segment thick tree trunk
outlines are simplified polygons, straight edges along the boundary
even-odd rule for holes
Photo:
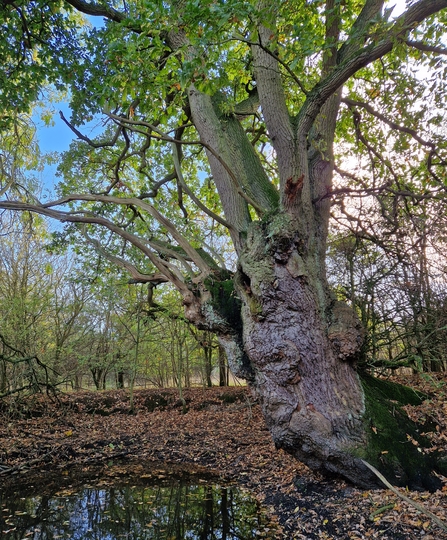
[[[376,439],[377,411],[370,410],[375,397],[372,393],[366,400],[364,385],[355,368],[355,360],[362,343],[362,328],[355,314],[347,305],[330,300],[330,295],[321,293],[328,288],[320,269],[315,269],[315,260],[310,253],[306,253],[299,241],[288,234],[280,238],[276,231],[287,231],[287,225],[279,226],[283,217],[277,216],[270,223],[253,224],[247,239],[247,248],[240,258],[240,268],[237,281],[239,294],[243,302],[242,310],[244,347],[254,373],[253,385],[260,397],[266,422],[276,445],[295,456],[314,470],[341,475],[360,486],[369,487],[378,484],[378,480],[361,460],[367,460],[383,470],[384,460],[393,442],[385,438],[378,444]],[[393,464],[387,468],[388,478],[398,484],[424,484],[424,475],[410,469],[424,460],[412,446],[403,430],[402,440],[404,451],[412,453],[412,459],[392,453]],[[380,411],[380,422],[395,435],[391,410],[384,405]]]
[[[321,283],[315,283],[311,257],[306,260],[293,238],[274,238],[274,226],[253,226],[247,241],[247,251],[240,257],[239,294],[243,300],[244,346],[255,372],[254,384],[260,396],[266,421],[276,445],[288,451],[313,468],[342,474],[355,481],[366,473],[363,467],[354,467],[354,449],[365,444],[362,419],[364,411],[364,401],[360,380],[351,362],[361,344],[361,332],[351,316],[351,328],[345,330],[330,321],[330,306],[321,306]],[[332,329],[336,333],[338,338],[345,339],[346,343],[330,338]],[[286,229],[278,226],[280,218],[276,217],[277,231]]]
[[[253,156],[240,141],[245,137],[235,117],[223,115],[216,106],[218,97],[210,98],[191,86],[189,100],[193,120],[202,141],[206,143],[214,181],[219,192],[226,219],[232,224],[231,234],[238,257],[238,270],[233,289],[233,280],[212,273],[204,283],[191,288],[192,296],[185,300],[186,316],[198,327],[216,332],[234,374],[247,380],[260,396],[266,421],[276,444],[316,470],[341,475],[360,486],[369,487],[381,483],[362,460],[370,462],[396,484],[421,485],[430,465],[426,466],[426,459],[408,439],[410,432],[416,437],[416,429],[400,415],[397,423],[392,394],[379,399],[369,390],[370,381],[361,380],[354,366],[363,340],[362,328],[353,310],[332,298],[326,281],[325,256],[330,208],[333,164],[332,148],[341,90],[336,91],[319,105],[320,96],[316,94],[295,120],[291,119],[286,105],[279,68],[276,60],[261,47],[253,46],[253,52],[257,89],[271,142],[276,154],[281,196],[279,205],[266,186],[268,179],[251,165]],[[260,221],[252,223],[245,204],[256,197],[257,191],[264,194],[262,202],[252,206],[257,210]],[[332,73],[335,56],[327,54],[325,71]],[[268,45],[271,30],[260,29],[260,39]],[[221,159],[237,173],[230,176]]]

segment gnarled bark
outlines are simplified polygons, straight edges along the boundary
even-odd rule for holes
[[[326,473],[341,475],[360,486],[370,487],[378,484],[378,480],[361,460],[365,459],[388,471],[388,477],[397,484],[425,485],[434,486],[428,480],[428,469],[425,457],[420,455],[403,434],[403,447],[391,455],[387,463],[390,441],[385,436],[381,442],[376,429],[396,431],[392,405],[388,408],[383,395],[379,413],[374,393],[364,391],[371,381],[359,377],[355,364],[363,339],[363,330],[354,312],[345,304],[333,301],[328,292],[326,306],[321,303],[322,295],[317,291],[327,286],[316,276],[313,258],[304,250],[298,238],[287,235],[281,239],[272,232],[278,228],[271,223],[253,225],[247,239],[247,248],[239,259],[238,290],[243,302],[242,310],[244,346],[251,363],[254,374],[253,384],[261,400],[267,424],[276,445],[295,456],[313,469]],[[406,430],[410,430],[411,422],[407,419]],[[419,471],[414,467],[417,461],[420,466]]]

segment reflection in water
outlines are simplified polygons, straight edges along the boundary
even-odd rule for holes
[[[67,489],[52,496],[10,497],[6,499],[0,494],[0,537],[6,540],[21,539],[45,540],[62,539],[111,540],[121,538],[131,540],[247,540],[266,535],[265,518],[258,512],[257,503],[251,496],[234,488],[228,488],[203,484],[189,485],[179,482],[174,482],[169,485],[161,486],[84,487],[73,492]]]

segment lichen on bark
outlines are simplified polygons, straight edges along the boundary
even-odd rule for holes
[[[241,302],[236,293],[234,285],[234,281],[230,273],[225,272],[218,276],[209,277],[205,282],[206,292],[207,290],[206,298],[201,307],[202,314],[210,329],[216,333],[219,342],[225,351],[229,366],[233,374],[250,382],[254,377],[250,362],[244,350],[242,339],[242,333],[243,325],[241,315]]]

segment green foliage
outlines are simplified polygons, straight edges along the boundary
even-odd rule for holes
[[[260,22],[272,32],[266,49],[278,60],[290,115],[295,116],[306,99],[306,95],[320,80],[323,60],[335,55],[336,36],[326,36],[326,27],[339,21],[339,31],[346,44],[360,39],[373,42],[388,33],[391,19],[389,12],[370,20],[367,30],[353,26],[365,2],[350,0],[328,11],[325,3],[296,0],[258,9],[250,2],[183,2],[180,10],[175,2],[130,2],[123,12],[108,11],[102,27],[91,27],[75,12],[56,2],[45,5],[35,2],[20,8],[10,5],[4,7],[3,53],[11,62],[5,62],[4,73],[15,72],[33,80],[31,87],[21,80],[6,88],[4,111],[12,110],[7,104],[9,94],[17,93],[16,101],[9,99],[15,110],[27,110],[45,81],[70,90],[74,126],[105,117],[104,129],[96,128],[94,137],[74,142],[59,167],[59,194],[81,193],[104,194],[114,197],[149,199],[194,248],[209,243],[209,228],[213,229],[211,247],[223,244],[224,230],[200,210],[175,179],[171,148],[161,138],[180,136],[183,142],[190,143],[199,139],[187,103],[190,84],[219,100],[220,119],[233,116],[237,104],[245,100],[256,84],[251,45],[257,40],[256,31]],[[389,178],[407,178],[405,189],[438,189],[443,173],[443,153],[431,157],[431,170],[421,147],[409,131],[423,127],[442,151],[441,131],[435,127],[444,123],[441,105],[446,72],[436,53],[429,54],[396,42],[393,51],[383,59],[359,70],[347,83],[348,99],[371,104],[382,116],[406,125],[407,131],[389,129],[387,123],[353,105],[343,106],[337,126],[338,156],[340,161],[357,156],[363,170],[359,177],[361,185],[379,189]],[[152,216],[138,209],[101,201],[82,203],[72,201],[68,205],[72,211],[91,212],[127,227],[132,234],[177,247],[170,231]],[[206,153],[189,144],[182,147],[181,166],[189,188],[215,214],[222,215],[222,193],[217,193]],[[254,142],[256,154],[273,186],[279,180],[262,117],[257,114],[237,119]],[[111,255],[125,254],[145,273],[153,271],[153,264],[143,263],[127,242],[90,227],[87,233],[110,248]],[[429,21],[415,30],[412,38],[427,41],[434,47],[441,43],[442,33],[440,23]],[[314,138],[310,143],[317,154],[328,152],[327,143]],[[22,63],[14,66],[12,51],[18,50]],[[122,118],[139,124],[116,127]],[[419,67],[421,63],[427,68],[427,78],[421,79]],[[367,137],[374,151],[359,137],[359,128]],[[174,48],[171,40],[183,38],[184,44]],[[40,44],[28,50],[29,40],[36,41]],[[391,213],[387,201],[382,200],[382,208]],[[361,126],[356,125],[355,113],[361,116]],[[256,196],[256,188],[250,187],[250,195]]]
[[[67,10],[67,4],[57,0],[50,2],[39,1],[22,3],[3,3],[0,9],[0,56],[3,74],[2,79],[2,92],[0,98],[3,112],[0,117],[0,127],[10,126],[14,119],[13,111],[21,113],[29,113],[38,96],[40,90],[43,85],[50,82],[60,88],[67,74],[65,61],[69,58],[72,62],[78,56],[77,47],[78,40],[77,31],[81,18]]]

